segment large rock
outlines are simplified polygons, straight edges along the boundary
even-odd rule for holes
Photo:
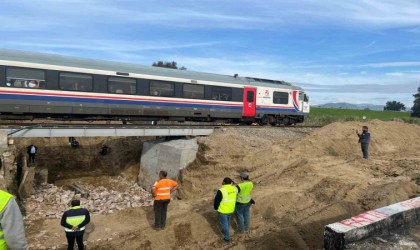
[[[151,186],[158,178],[158,174],[160,170],[164,170],[168,172],[168,178],[177,179],[180,171],[185,168],[196,159],[196,155],[198,150],[198,145],[196,139],[184,140],[177,140],[167,141],[161,140],[146,142],[144,143],[142,153],[140,164],[140,169],[138,179],[138,184],[147,190],[151,190]]]

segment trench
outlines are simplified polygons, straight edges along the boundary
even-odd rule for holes
[[[26,147],[32,143],[38,147],[38,151],[36,155],[35,164],[31,165],[38,169],[48,169],[48,183],[62,185],[61,183],[66,183],[66,180],[83,179],[89,177],[116,176],[123,176],[130,180],[135,181],[138,173],[138,166],[141,155],[142,143],[150,138],[131,137],[125,138],[78,138],[79,144],[79,148],[74,148],[69,145],[68,138],[36,138],[30,139],[22,138],[15,141],[15,144],[18,149],[18,155],[26,155]],[[111,149],[107,155],[100,155],[101,148],[105,145]]]

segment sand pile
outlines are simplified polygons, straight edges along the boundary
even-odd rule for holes
[[[279,132],[268,130],[266,135],[253,137],[250,133],[242,134],[238,131],[227,131],[225,135],[216,134],[201,141],[206,149],[201,156],[203,164],[183,172],[183,179],[191,192],[186,195],[187,198],[198,198],[202,195],[211,194],[213,189],[217,188],[224,176],[235,177],[240,171],[247,170],[256,184],[254,196],[257,202],[253,209],[254,217],[254,224],[257,228],[253,239],[248,242],[250,247],[255,241],[259,242],[257,249],[271,249],[273,242],[285,249],[309,249],[322,247],[322,234],[324,225],[355,215],[364,211],[411,198],[420,193],[420,126],[394,122],[371,121],[366,123],[352,122],[330,124],[309,134],[296,134],[293,138],[289,138],[290,131]],[[364,125],[369,126],[372,135],[371,160],[362,160],[360,146],[355,130]],[[242,145],[240,137],[245,137],[247,142]],[[226,134],[230,134],[228,139]]]
[[[349,157],[360,156],[358,138],[356,134],[357,129],[360,134],[362,125],[367,125],[371,134],[371,140],[370,151],[373,156],[394,155],[400,155],[419,154],[420,150],[420,130],[418,125],[402,123],[403,122],[386,122],[376,120],[366,123],[356,122],[334,123],[326,126],[320,129],[303,139],[295,142],[291,146],[294,154],[298,153],[304,156],[310,155],[313,156],[324,156],[328,155],[332,156]]]

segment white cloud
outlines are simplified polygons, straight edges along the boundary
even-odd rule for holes
[[[361,48],[362,49],[367,49],[375,45],[376,43],[376,41],[372,41],[371,43]]]
[[[391,73],[387,73],[384,75],[391,76],[403,76],[404,74],[405,73],[397,72],[389,72]]]
[[[18,5],[17,11],[21,11],[24,16],[23,20],[13,25],[25,30],[25,26],[18,23],[24,23],[29,27],[40,29],[46,25],[56,24],[70,26],[81,27],[77,24],[93,25],[120,24],[130,24],[175,27],[183,27],[209,29],[214,28],[229,29],[268,29],[277,28],[289,29],[290,25],[299,26],[310,26],[331,23],[344,26],[356,26],[360,29],[369,28],[390,28],[420,25],[420,2],[413,0],[406,0],[402,2],[391,0],[356,0],[350,1],[320,0],[316,1],[310,0],[291,1],[287,0],[266,0],[263,5],[259,0],[230,1],[226,0],[218,1],[216,5],[214,1],[201,1],[185,0],[180,2],[166,1],[102,1],[98,0],[82,1],[69,1],[35,0],[25,1],[25,5]],[[16,12],[10,11],[7,7],[17,1],[6,0],[2,2],[3,11],[0,11],[2,18],[13,18]],[[377,41],[372,41],[365,48],[374,46]],[[2,25],[1,30],[8,29],[6,25]]]
[[[3,47],[17,47],[28,50],[36,50],[40,49],[47,50],[77,50],[105,52],[127,52],[131,53],[155,50],[160,51],[165,50],[182,49],[200,47],[210,47],[224,43],[222,42],[209,41],[207,42],[176,42],[154,41],[144,41],[140,42],[136,41],[102,39],[85,39],[75,38],[73,39],[50,39],[44,40],[34,39],[30,41],[17,41],[6,39],[2,40]]]
[[[317,77],[322,76],[320,74],[308,73],[307,73],[303,76],[308,77]]]
[[[398,67],[409,67],[420,66],[420,61],[399,61],[397,62],[390,62],[374,63],[368,64],[358,65],[358,67],[363,67],[375,68],[379,68]]]

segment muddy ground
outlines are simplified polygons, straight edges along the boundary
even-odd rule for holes
[[[323,227],[327,224],[373,209],[420,195],[420,126],[396,122],[372,121],[367,123],[372,134],[371,155],[369,160],[362,159],[355,130],[366,124],[357,122],[335,123],[319,129],[295,128],[226,128],[218,130],[211,136],[199,138],[200,150],[198,159],[181,176],[182,187],[178,194],[181,200],[173,200],[169,206],[168,225],[164,231],[152,230],[153,212],[151,207],[135,208],[116,212],[110,215],[93,215],[86,239],[89,249],[312,249],[321,249],[323,242]],[[252,207],[251,232],[244,236],[235,235],[236,223],[232,223],[233,244],[222,245],[216,214],[213,208],[214,191],[220,187],[223,177],[228,176],[235,178],[243,170],[248,171],[255,184],[254,198],[257,204]],[[65,236],[57,218],[44,220],[26,221],[28,237],[33,249],[44,248],[64,249]],[[129,165],[136,166],[140,142],[118,141],[114,140],[113,153],[128,157],[109,160],[110,165],[126,161]],[[106,160],[100,169],[112,169],[101,173],[117,175],[116,169],[122,169],[127,179],[134,175],[135,167],[120,167],[106,166]],[[84,174],[69,174],[70,166],[64,171],[71,179]],[[84,173],[90,177],[95,164],[91,164]],[[60,156],[60,152],[56,152],[58,158],[72,159],[68,155]],[[48,145],[48,139],[42,142]],[[109,142],[101,141],[98,145]]]

